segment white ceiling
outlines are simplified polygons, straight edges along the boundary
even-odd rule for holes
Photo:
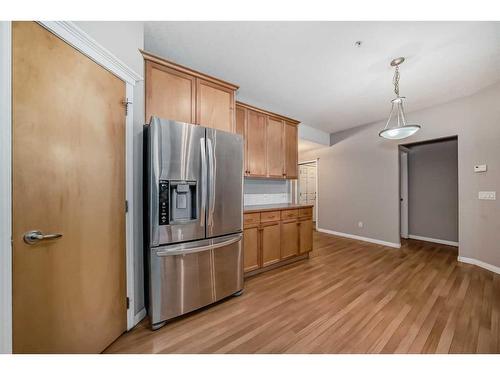
[[[308,125],[328,132],[332,132],[384,119],[388,114],[390,102],[394,95],[392,83],[393,71],[389,65],[390,59],[403,55],[408,59],[401,67],[400,91],[407,99],[407,110],[410,112],[469,95],[500,80],[500,22],[145,22],[145,49],[166,58],[239,85],[238,100],[246,102],[299,120]],[[356,40],[364,41],[359,49],[353,45]],[[419,122],[410,115],[409,120]]]

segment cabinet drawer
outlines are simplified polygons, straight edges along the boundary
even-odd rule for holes
[[[293,209],[291,210],[285,210],[281,211],[281,219],[283,220],[297,218],[298,214],[298,210],[297,209]]]
[[[245,228],[247,226],[255,225],[260,223],[260,213],[246,213],[248,214],[244,214],[244,224]]]
[[[261,222],[279,221],[280,219],[280,211],[267,211],[265,212],[261,212],[260,217]]]
[[[299,211],[299,216],[302,217],[312,217],[312,207],[308,207],[306,208],[300,208]]]

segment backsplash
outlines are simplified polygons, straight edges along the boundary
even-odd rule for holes
[[[289,201],[289,193],[277,193],[273,194],[244,194],[244,206],[255,205],[275,204],[288,203]]]
[[[277,204],[286,203],[290,202],[289,183],[285,180],[255,179],[245,178],[244,183],[244,205],[254,205]]]

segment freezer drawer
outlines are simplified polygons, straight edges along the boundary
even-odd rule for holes
[[[242,235],[238,234],[193,242],[166,246],[151,249],[150,274],[150,301],[149,312],[151,324],[153,329],[160,327],[162,322],[189,312],[210,304],[233,294],[243,289],[243,268]]]

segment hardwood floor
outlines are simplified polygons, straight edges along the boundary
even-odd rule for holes
[[[105,353],[500,353],[500,276],[475,266],[457,262],[457,248],[412,240],[405,241],[400,250],[314,232],[314,249],[310,258],[245,280],[245,294],[177,320],[154,332],[148,328],[147,319],[121,337],[107,349]]]

